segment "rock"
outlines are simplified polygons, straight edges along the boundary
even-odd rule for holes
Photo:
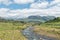
[[[22,34],[29,40],[57,40],[54,38],[49,37],[42,35],[37,34],[32,30],[35,29],[31,26],[29,26],[29,27],[23,30],[22,29]]]

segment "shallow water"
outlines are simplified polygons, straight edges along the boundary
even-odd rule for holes
[[[35,33],[34,33],[33,29],[35,29],[31,26],[29,26],[29,27],[23,30],[22,29],[22,34],[29,40],[57,40],[57,39],[49,37],[43,35],[39,35]]]

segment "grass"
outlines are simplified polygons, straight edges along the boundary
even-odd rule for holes
[[[34,31],[39,34],[51,37],[56,38],[59,40],[60,40],[60,24],[59,26],[60,22],[55,22],[57,23],[52,22],[50,23],[46,23],[39,25],[35,26],[35,27]]]
[[[20,30],[2,30],[4,31],[0,31],[0,40],[28,40],[21,34]]]
[[[34,32],[38,33],[39,34],[51,37],[56,38],[59,40],[60,40],[60,22],[49,22],[41,24],[39,23],[35,24],[36,23],[30,23],[18,22],[0,22],[0,40],[28,40],[22,35],[21,30],[25,29],[26,27],[32,24],[34,24],[35,27],[34,28]]]
[[[26,29],[26,24],[18,23],[20,22],[15,23],[11,22],[0,22],[0,40],[27,40],[22,34],[20,31],[24,29],[25,27]]]

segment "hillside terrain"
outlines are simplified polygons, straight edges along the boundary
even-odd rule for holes
[[[60,17],[56,18],[53,20],[47,21],[47,22],[40,25],[35,26],[35,28],[34,32],[39,33],[37,34],[45,35],[51,37],[58,38],[56,39],[60,40],[60,18],[58,18]]]
[[[27,40],[27,38],[23,36],[23,33],[22,35],[21,30],[23,30],[29,26],[33,25],[34,27],[34,33],[35,31],[38,35],[39,34],[51,37],[58,38],[56,39],[60,40],[60,18],[55,18],[54,20],[50,20],[44,23],[39,22],[39,23],[34,22],[36,21],[32,22],[27,22],[25,21],[26,19],[25,17],[24,21],[19,21],[13,20],[7,20],[3,18],[3,20],[1,17],[0,22],[0,40]],[[32,18],[29,18],[30,21]],[[38,19],[40,20],[39,17]],[[35,19],[35,18],[34,17],[34,19]],[[47,19],[48,19],[48,18],[47,17]]]

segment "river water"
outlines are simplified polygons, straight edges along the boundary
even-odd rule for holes
[[[22,29],[22,34],[29,40],[57,40],[57,39],[49,37],[42,35],[37,34],[33,31],[34,27],[30,26],[29,27],[23,30]]]

